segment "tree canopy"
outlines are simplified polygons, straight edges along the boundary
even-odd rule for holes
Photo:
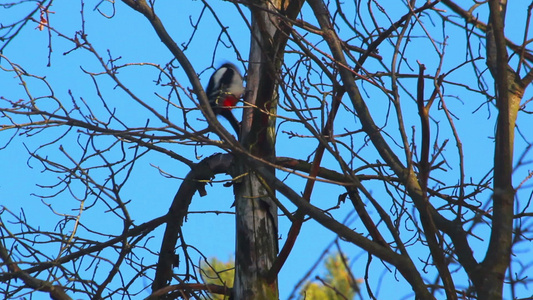
[[[330,276],[307,286],[309,293],[332,296],[331,280],[342,283],[343,297],[351,298],[357,282],[361,299],[398,298],[437,299],[523,299],[530,298],[532,219],[531,90],[533,56],[531,44],[531,2],[498,0],[475,1],[307,0],[154,1],[134,0],[66,3],[52,0],[23,0],[0,4],[0,158],[2,169],[0,189],[0,290],[5,298],[25,298],[47,293],[54,299],[89,298],[204,299],[214,293],[238,299],[278,299],[292,296],[326,247],[344,254],[325,260]],[[204,89],[213,71],[229,60],[245,77],[245,93],[233,110],[241,124],[239,134],[214,114]],[[232,288],[221,282],[205,282],[207,257],[234,255],[235,265]]]

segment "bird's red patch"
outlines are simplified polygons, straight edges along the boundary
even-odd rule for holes
[[[223,107],[231,107],[236,105],[238,101],[238,99],[232,95],[228,95],[222,100],[221,105]]]

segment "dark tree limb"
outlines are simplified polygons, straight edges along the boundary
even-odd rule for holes
[[[448,268],[442,246],[443,238],[436,226],[431,213],[429,200],[427,191],[428,187],[428,181],[430,174],[429,152],[431,136],[430,133],[429,112],[432,102],[429,102],[427,106],[425,105],[424,92],[424,74],[425,66],[419,63],[419,75],[417,89],[417,100],[418,112],[420,117],[422,130],[421,149],[421,155],[419,163],[419,171],[418,175],[421,192],[423,198],[422,207],[418,206],[420,213],[422,224],[428,245],[435,265],[443,282],[447,299],[457,299],[457,295],[455,290],[455,286]]]
[[[213,284],[207,284],[193,283],[189,284],[181,283],[183,284],[170,285],[153,292],[146,300],[154,300],[160,297],[170,293],[177,293],[178,296],[187,295],[192,291],[206,291],[213,294],[217,294],[222,295],[231,296],[232,289],[227,287]]]
[[[216,174],[227,173],[231,170],[231,166],[234,157],[230,154],[215,154],[203,160],[191,169],[185,178],[176,194],[166,217],[166,227],[163,239],[155,276],[152,286],[152,291],[157,291],[168,285],[173,275],[172,268],[175,261],[175,248],[178,238],[181,233],[181,227],[188,212],[188,208],[196,191],[199,191],[201,196],[206,195],[205,186]]]
[[[517,74],[508,66],[508,57],[504,32],[504,23],[507,0],[489,0],[490,15],[487,30],[487,64],[494,78],[496,94],[496,106],[498,110],[497,126],[495,141],[493,210],[492,231],[486,256],[482,263],[481,271],[485,275],[481,286],[477,286],[478,296],[482,299],[502,299],[503,280],[510,261],[512,243],[513,221],[513,214],[515,191],[512,184],[514,132],[515,124],[523,90],[516,92],[517,82]]]

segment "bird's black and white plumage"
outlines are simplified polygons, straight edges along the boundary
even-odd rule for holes
[[[230,63],[225,63],[213,73],[209,81],[206,91],[209,101],[215,115],[220,115],[226,118],[230,123],[238,135],[240,132],[240,125],[231,110],[237,103],[244,93],[243,78],[236,66]]]

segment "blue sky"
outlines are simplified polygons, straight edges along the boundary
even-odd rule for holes
[[[83,71],[100,72],[96,59],[81,50],[63,54],[72,50],[72,44],[53,35],[51,64],[48,68],[48,35],[46,31],[37,31],[31,23],[3,53],[14,63],[20,64],[28,73],[45,76],[66,107],[71,106],[69,90],[75,99],[86,101],[97,114],[105,115],[105,111],[96,94],[96,88],[90,76]],[[0,169],[11,171],[0,173],[0,204],[5,205],[18,215],[18,207],[23,207],[28,220],[43,228],[53,230],[58,218],[41,204],[41,197],[35,195],[50,195],[55,191],[35,186],[57,183],[57,175],[42,171],[43,167],[34,159],[28,159],[27,150],[34,151],[43,143],[59,137],[66,129],[56,128],[29,139],[17,135],[7,148],[0,151]],[[101,55],[109,55],[118,59],[117,64],[148,62],[164,65],[173,58],[144,18],[121,3],[117,3],[114,18],[104,18],[87,3],[85,10],[85,29],[89,40]],[[162,177],[157,168],[183,179],[188,171],[186,166],[161,154],[150,153],[137,161],[134,171],[121,193],[122,200],[131,200],[128,207],[133,219],[139,224],[165,214],[182,180]],[[234,220],[231,214],[203,214],[194,212],[208,211],[234,211],[229,207],[233,201],[232,189],[218,183],[207,187],[208,196],[194,198],[187,221],[183,228],[186,241],[207,256],[226,260],[234,254]],[[493,121],[496,112],[494,108],[484,107],[472,118],[471,114],[485,99],[469,95],[457,102],[450,96],[448,105],[461,117],[457,122],[465,148],[465,157],[475,157],[466,161],[467,175],[479,181],[489,170],[494,147],[490,138],[494,133]],[[281,299],[286,299],[295,285],[330,242],[337,237],[313,221],[305,223],[294,249],[279,277]],[[235,51],[219,43],[214,58],[213,53],[220,30],[207,11],[193,41],[185,52],[200,75],[201,82],[206,85],[212,70],[207,68],[229,61],[236,62]],[[169,4],[158,3],[158,14],[179,46],[186,43],[191,33],[190,22],[195,22],[204,4],[198,1],[182,1]],[[153,85],[158,73],[153,67],[144,65],[119,70],[119,77],[133,92],[160,111],[165,111],[167,105],[156,94],[165,95],[166,88]],[[142,127],[148,119],[157,125],[157,120],[108,81],[97,77],[98,86],[106,99],[128,125]],[[211,3],[231,35],[242,57],[247,58],[250,43],[246,25],[232,4],[221,1]],[[410,289],[400,275],[384,273],[379,261],[373,260],[371,271],[373,289],[381,285],[378,299],[391,299],[401,295],[409,297]],[[80,4],[57,2],[51,8],[51,25],[71,37],[80,26]],[[98,203],[94,209],[83,211],[82,222],[104,233],[117,234],[121,226],[108,215],[101,213],[107,209]],[[305,159],[315,145],[313,140],[293,141],[280,131],[278,137],[277,156],[290,156]],[[70,132],[65,139],[41,150],[42,155],[64,160],[65,156],[58,149],[61,144],[72,155],[80,154],[76,132]],[[343,190],[318,182],[311,201],[322,207],[333,206],[337,196]],[[10,73],[0,72],[1,96],[10,99],[24,98],[23,89]],[[55,199],[43,199],[61,213],[78,214],[72,196],[83,194],[83,189],[78,189],[71,195],[65,192]],[[190,159],[196,161],[218,151],[215,147],[189,147],[167,144],[169,148]],[[438,58],[430,51],[423,51],[430,46],[423,40],[418,47],[409,48],[410,54],[428,66],[428,75],[435,71]],[[363,277],[366,255],[353,245],[341,243],[343,249],[350,259],[355,259],[352,267],[356,277]],[[372,96],[376,91],[372,86],[362,84],[371,110],[382,111],[388,108],[387,99]],[[464,59],[464,47],[448,46],[444,71],[448,71]],[[406,116],[406,128],[419,125],[419,120],[412,102],[407,101],[403,109]],[[358,124],[347,111],[340,111],[337,127],[357,128]],[[466,67],[451,74],[450,78],[470,84],[473,73]],[[33,96],[48,94],[47,87],[37,80],[29,79],[29,88]],[[440,122],[439,134],[445,137],[451,133],[441,112],[434,117]],[[298,193],[303,190],[304,182],[292,174],[287,180]],[[150,241],[152,249],[159,249],[162,229],[157,229]],[[280,218],[280,247],[290,225],[284,218]],[[350,213],[349,204],[332,213],[341,221]],[[180,68],[175,68],[175,74],[184,86],[190,88]],[[325,167],[339,169],[331,156],[325,156]],[[364,148],[359,154],[376,159],[373,148]],[[381,187],[376,186],[371,190],[378,198],[387,195]],[[450,87],[445,94],[453,95],[464,93],[462,88]],[[449,147],[449,164],[457,161],[454,147]],[[98,147],[103,148],[110,145],[113,139],[99,139]],[[385,125],[387,118],[386,114],[376,114],[378,124]],[[446,179],[453,184],[458,171],[455,167]],[[178,111],[170,109],[179,126],[183,125]],[[524,129],[532,121],[526,117],[518,120]],[[524,178],[528,168],[517,169],[517,178]],[[104,3],[101,10],[109,14],[113,13],[110,4]],[[288,125],[281,130],[302,130],[297,125]],[[104,180],[107,174],[94,171],[93,176]],[[524,142],[517,136],[517,149],[523,149]],[[0,142],[10,136],[11,132],[2,132]],[[379,71],[380,65],[374,62],[368,66]],[[414,94],[416,83],[413,79],[409,90]],[[413,257],[424,257],[413,247]],[[201,113],[197,112],[188,115],[197,117],[201,119]],[[386,126],[393,129],[396,125],[389,121]],[[0,12],[0,18],[7,17],[5,10]],[[355,221],[350,224],[356,229],[360,224]],[[489,194],[482,194],[482,200],[488,199]],[[239,68],[244,72],[244,64],[238,63]],[[281,197],[290,209],[295,208]],[[307,7],[303,15],[310,17]],[[43,101],[43,106],[55,104]],[[218,175],[217,180],[229,178]],[[392,13],[403,14],[402,9]],[[387,53],[382,50],[380,54],[386,57]],[[186,106],[194,107],[190,100]],[[192,122],[202,128],[202,123]],[[355,145],[363,140],[354,140]],[[454,37],[457,44],[460,37]]]

